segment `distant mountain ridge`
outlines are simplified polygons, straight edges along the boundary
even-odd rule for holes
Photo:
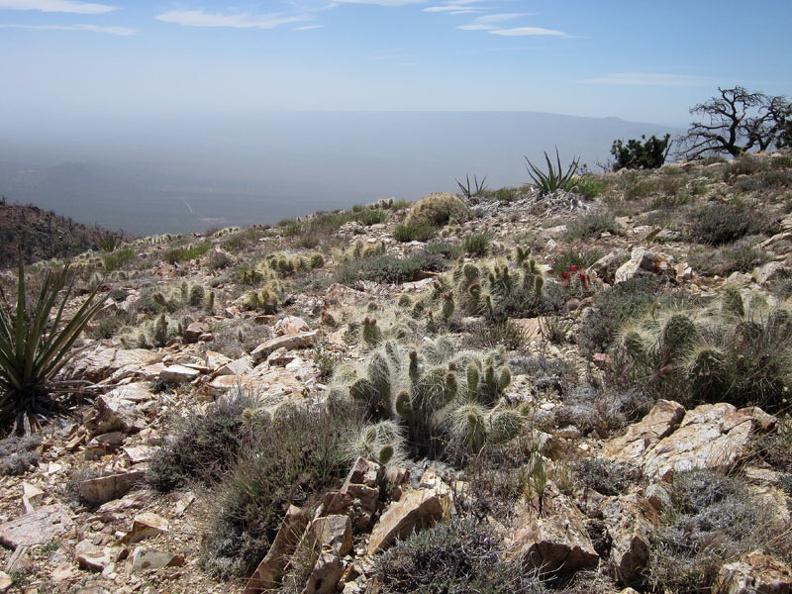
[[[4,196],[0,201],[0,268],[7,268],[16,265],[20,247],[26,263],[55,258],[66,258],[77,255],[91,249],[98,249],[114,238],[120,240],[129,237],[108,231],[97,226],[91,226],[76,222],[72,219],[29,204],[25,205],[9,202]]]
[[[593,118],[531,112],[284,112],[116,122],[64,123],[64,128],[37,136],[34,132],[11,129],[12,123],[0,124],[0,137],[0,193],[18,202],[30,202],[80,220],[141,235],[198,231],[213,227],[271,223],[320,210],[331,210],[391,197],[413,201],[433,191],[456,191],[456,181],[468,174],[486,178],[492,187],[516,186],[528,181],[524,157],[543,162],[543,151],[553,153],[556,146],[564,162],[576,157],[593,169],[607,162],[612,140],[683,131],[666,126],[628,122],[615,118]]]

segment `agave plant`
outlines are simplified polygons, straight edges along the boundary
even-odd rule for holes
[[[548,194],[560,190],[571,190],[574,185],[574,177],[579,167],[579,158],[574,159],[567,169],[566,173],[561,174],[563,169],[557,147],[556,148],[556,157],[557,169],[552,162],[549,156],[546,152],[544,154],[547,165],[547,172],[543,172],[526,157],[525,158],[527,163],[526,168],[531,178],[542,194]]]
[[[39,416],[53,410],[55,404],[49,396],[64,385],[54,379],[70,357],[72,347],[84,328],[101,307],[108,296],[98,294],[98,287],[91,292],[70,320],[65,319],[65,309],[73,288],[74,274],[66,267],[58,273],[48,272],[33,308],[28,309],[26,298],[25,270],[20,256],[18,267],[18,282],[16,303],[12,305],[0,288],[0,432],[11,422],[15,423],[15,432],[20,433],[37,428]]]

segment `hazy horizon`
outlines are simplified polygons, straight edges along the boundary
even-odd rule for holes
[[[613,139],[682,131],[654,124],[633,123],[614,118],[586,118],[534,112],[272,112],[253,115],[231,115],[119,121],[61,122],[61,128],[37,135],[28,130],[4,130],[0,144],[0,192],[11,201],[32,203],[84,222],[139,235],[200,231],[213,227],[275,223],[280,219],[371,202],[384,198],[415,200],[432,191],[457,191],[456,179],[486,176],[489,187],[517,186],[528,181],[524,156],[543,164],[543,152],[558,149],[565,166],[574,156],[591,168],[607,161]]]

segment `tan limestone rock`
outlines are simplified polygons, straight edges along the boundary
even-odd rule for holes
[[[537,498],[530,502],[519,504],[515,530],[510,540],[508,556],[522,562],[527,568],[537,570],[544,575],[568,574],[578,570],[596,567],[599,558],[587,533],[585,518],[570,499],[550,485],[545,490],[540,504]]]
[[[72,521],[66,508],[59,504],[41,507],[36,510],[4,523],[0,524],[0,544],[13,549],[20,547],[26,547],[45,543],[59,536],[72,527]]]
[[[159,376],[162,381],[166,381],[181,384],[190,382],[198,378],[201,374],[199,370],[184,365],[176,364],[167,367],[161,371]]]
[[[611,563],[619,582],[626,585],[639,585],[644,571],[650,559],[651,535],[660,521],[659,516],[654,508],[639,494],[635,493],[625,496],[615,497],[609,500],[602,509],[603,519],[612,540],[611,554]]]
[[[100,572],[105,570],[113,561],[103,548],[95,545],[91,541],[86,539],[79,542],[75,547],[75,559],[80,567],[86,569]]]
[[[737,561],[726,564],[720,570],[711,590],[712,594],[787,594],[792,591],[792,572],[789,567],[778,560],[757,550],[744,555]]]
[[[353,542],[352,537],[352,525],[351,518],[346,515],[327,515],[315,519],[311,524],[311,531],[317,543],[319,543],[323,549],[328,548],[334,552],[338,557],[342,557],[348,554],[352,551]]]
[[[166,567],[177,567],[182,566],[186,563],[182,556],[170,552],[143,546],[137,546],[129,557],[128,566],[128,570],[131,575],[146,570],[154,570]]]
[[[145,512],[135,516],[133,522],[132,529],[124,535],[122,542],[129,544],[137,543],[144,539],[167,533],[169,528],[169,523],[166,519],[151,512]]]
[[[138,483],[142,481],[145,477],[145,471],[132,471],[134,472],[120,473],[81,481],[78,486],[78,491],[81,497],[91,505],[99,505],[119,498],[123,496],[128,492]]]
[[[255,365],[257,365],[266,359],[271,353],[280,348],[284,348],[288,351],[294,349],[308,348],[313,345],[314,340],[317,334],[316,330],[308,332],[302,332],[298,334],[280,336],[269,340],[259,345],[251,352],[251,356]]]
[[[299,541],[308,523],[308,517],[305,511],[295,506],[290,506],[282,522],[279,530],[268,552],[246,584],[243,594],[257,594],[266,590],[276,589],[280,582],[290,555]]]
[[[645,456],[641,464],[645,476],[670,479],[674,473],[706,468],[711,469],[730,467],[747,453],[750,440],[759,431],[768,424],[765,413],[754,408],[737,410],[733,405],[726,403],[701,405],[686,413],[682,422],[678,428],[655,445]]]
[[[685,413],[684,407],[678,403],[666,400],[659,400],[649,413],[639,422],[629,426],[626,433],[605,443],[601,454],[603,458],[620,461],[630,461],[641,456],[662,439],[674,431],[682,421]]]
[[[414,532],[433,525],[448,515],[450,510],[452,501],[450,493],[439,493],[434,489],[417,489],[407,491],[398,502],[391,504],[381,516],[372,531],[368,547],[368,554],[372,555],[378,551],[387,547],[398,538],[403,538]]]

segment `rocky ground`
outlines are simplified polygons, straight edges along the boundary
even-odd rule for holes
[[[444,223],[428,241],[397,241],[393,236],[412,211],[387,203],[359,209],[336,227],[318,225],[327,214],[267,227],[211,231],[199,237],[152,237],[78,257],[73,262],[86,284],[100,277],[111,294],[63,376],[81,380],[88,398],[37,436],[2,440],[0,510],[0,592],[52,593],[256,592],[279,585],[306,541],[315,553],[293,592],[390,591],[375,578],[375,559],[398,540],[454,517],[474,516],[496,528],[504,557],[539,575],[547,587],[569,592],[694,591],[663,583],[661,547],[681,542],[693,550],[696,538],[725,539],[726,528],[693,527],[669,538],[683,474],[700,468],[740,482],[741,494],[767,520],[760,536],[724,553],[721,564],[707,569],[706,587],[722,593],[791,592],[789,515],[792,439],[783,401],[744,396],[695,398],[696,382],[675,393],[662,379],[684,367],[671,357],[648,377],[625,379],[638,365],[622,366],[630,330],[626,322],[601,350],[586,343],[603,296],[639,276],[657,280],[668,300],[651,311],[725,311],[726,295],[739,294],[745,324],[789,307],[792,290],[792,158],[759,156],[737,163],[669,165],[656,172],[629,172],[595,177],[596,197],[571,191],[542,196],[533,188],[514,189],[507,202],[488,195],[465,199],[469,214]],[[481,486],[467,465],[447,459],[352,459],[346,479],[312,499],[312,506],[287,505],[282,526],[255,573],[220,579],[207,570],[200,555],[223,497],[222,475],[213,485],[195,481],[167,493],[155,489],[148,477],[150,464],[178,430],[180,418],[212,412],[215,402],[241,393],[256,398],[256,408],[272,414],[285,405],[324,402],[338,392],[349,398],[342,369],[369,361],[388,339],[411,345],[421,353],[442,338],[457,352],[498,347],[511,377],[499,391],[496,411],[511,410],[521,418],[515,472],[522,470],[519,496],[503,505],[481,505]],[[532,316],[519,308],[507,310],[510,326],[496,325],[485,309],[477,316],[465,311],[460,284],[466,264],[497,272],[525,259],[516,249],[525,251],[543,284]],[[423,264],[403,278],[394,264],[440,243],[459,252],[442,266]],[[742,216],[756,223],[721,241],[702,218],[723,215],[727,233]],[[792,376],[792,361],[785,358],[778,375],[783,392]],[[639,338],[652,331],[644,318],[631,321]],[[382,257],[375,273],[353,265]],[[465,239],[487,233],[480,247]],[[707,556],[709,544],[685,557]],[[774,455],[760,455],[769,443]]]

